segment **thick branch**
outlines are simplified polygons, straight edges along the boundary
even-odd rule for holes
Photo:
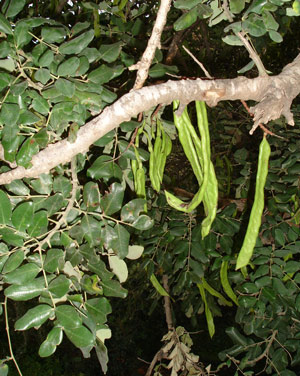
[[[0,175],[0,184],[6,184],[16,179],[21,179],[25,177],[37,177],[42,173],[46,173],[58,165],[69,162],[76,154],[86,152],[93,143],[123,122],[131,119],[141,112],[145,111],[159,104],[169,104],[174,100],[180,100],[182,107],[194,100],[202,100],[212,107],[222,100],[253,100],[260,103],[251,108],[255,121],[254,125],[276,119],[284,115],[290,125],[294,124],[290,108],[292,101],[300,92],[300,53],[293,62],[285,67],[280,75],[272,77],[259,77],[252,79],[241,77],[233,79],[224,79],[207,81],[199,79],[193,80],[169,81],[160,85],[145,87],[126,94],[110,106],[105,108],[101,114],[80,128],[74,143],[64,140],[48,146],[32,158],[32,167],[28,169],[20,166],[10,171]]]

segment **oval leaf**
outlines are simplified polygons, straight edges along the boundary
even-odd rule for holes
[[[26,330],[30,328],[42,325],[49,317],[51,313],[52,309],[52,307],[48,305],[44,304],[41,304],[27,311],[26,314],[16,321],[15,326],[15,330]]]

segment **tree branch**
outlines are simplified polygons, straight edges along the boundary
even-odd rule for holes
[[[254,125],[250,133],[261,123],[265,124],[284,115],[289,125],[294,125],[293,116],[290,110],[292,101],[300,93],[300,53],[292,63],[288,64],[278,76],[259,77],[252,79],[240,77],[234,79],[204,80],[191,80],[169,81],[160,85],[144,87],[126,94],[110,106],[105,108],[102,113],[79,129],[75,142],[71,143],[65,139],[54,144],[49,145],[32,158],[32,167],[28,169],[20,166],[0,175],[0,184],[7,184],[16,179],[37,177],[42,173],[47,173],[57,165],[69,162],[75,155],[86,152],[93,143],[123,122],[131,119],[141,112],[145,111],[159,104],[168,105],[174,100],[180,100],[181,110],[190,102],[196,100],[203,100],[210,106],[214,106],[223,100],[253,100],[259,103],[249,109],[254,115]]]
[[[134,86],[134,90],[140,89],[143,85],[148,76],[148,72],[153,59],[155,54],[156,48],[160,48],[160,41],[162,32],[166,23],[168,11],[169,11],[172,0],[161,0],[161,4],[157,14],[157,16],[152,32],[151,36],[149,39],[147,47],[143,54],[142,59],[136,64],[130,67],[129,70],[133,70],[138,69],[136,80]]]

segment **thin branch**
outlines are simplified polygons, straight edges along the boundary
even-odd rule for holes
[[[146,376],[151,376],[153,370],[157,362],[161,360],[164,356],[163,350],[161,349],[157,351],[157,352],[153,358],[149,366],[145,375]]]
[[[9,325],[7,307],[7,297],[5,297],[4,304],[4,305],[5,324],[7,336],[9,349],[11,358],[13,361],[18,372],[20,376],[23,376],[21,371],[16,360],[13,352],[11,340],[10,335]]]
[[[136,64],[130,67],[129,70],[133,70],[138,69],[136,80],[133,89],[134,90],[140,89],[144,84],[145,80],[147,79],[150,66],[155,55],[156,48],[160,48],[161,35],[167,20],[167,15],[171,5],[172,0],[161,0],[161,4],[157,14],[156,20],[153,28],[151,36],[149,39],[147,47],[143,54],[141,60]]]
[[[61,217],[58,221],[55,226],[49,233],[46,238],[39,242],[39,248],[42,248],[44,244],[50,244],[50,241],[52,237],[60,228],[66,221],[66,219],[71,209],[73,208],[76,197],[76,194],[78,186],[78,181],[76,167],[77,166],[76,161],[76,157],[73,157],[71,163],[72,187],[71,196],[67,205],[66,209]]]
[[[256,358],[252,360],[247,362],[247,364],[251,366],[256,364],[257,362],[261,360],[265,357],[268,357],[268,355],[270,348],[272,344],[276,338],[277,333],[278,335],[278,330],[275,330],[272,334],[265,349],[261,355],[260,355]]]
[[[245,32],[238,32],[236,33],[235,33],[239,38],[248,52],[251,59],[252,59],[256,66],[259,72],[259,76],[268,76],[268,75],[264,66],[259,56],[255,50],[251,45],[245,36]],[[230,12],[228,5],[228,1],[224,0],[222,6],[229,22],[233,22],[233,18]]]
[[[172,317],[171,304],[171,300],[169,295],[167,296],[164,296],[164,305],[166,321],[168,329],[168,331],[172,331],[174,329]],[[162,278],[163,284],[163,286],[167,293],[169,294],[170,291],[169,288],[168,280],[168,276],[167,274],[163,274]]]
[[[209,77],[207,78],[212,79],[212,77],[209,73],[205,68],[203,64],[192,54],[193,53],[189,51],[188,48],[187,49],[184,45],[182,46],[185,51],[191,56],[196,63],[200,66],[204,73],[206,77]]]

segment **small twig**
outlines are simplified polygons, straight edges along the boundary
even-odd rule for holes
[[[168,280],[168,276],[167,274],[163,274],[162,278],[163,286],[166,291],[169,294],[166,296],[164,296],[164,304],[165,314],[167,326],[169,331],[171,331],[174,329],[172,317],[171,305],[171,301],[169,293],[170,289],[169,288]]]
[[[273,136],[280,139],[288,141],[287,139],[272,132],[268,129],[261,123],[257,125],[265,132],[263,133],[265,133],[269,135]],[[251,113],[249,108],[247,104],[244,100],[241,100],[241,102],[251,117],[253,117],[253,114]]]
[[[136,127],[134,132],[129,143],[123,152],[118,155],[118,156],[107,161],[105,162],[107,163],[111,162],[115,162],[117,160],[123,155],[124,155],[125,152],[128,151],[131,146],[133,146],[135,140],[139,127]]]
[[[146,373],[145,376],[151,376],[153,370],[157,362],[161,360],[164,356],[163,350],[161,348],[155,355],[151,362],[149,367],[148,368]]]
[[[13,361],[18,372],[20,376],[23,376],[21,371],[16,360],[13,352],[11,340],[10,335],[8,318],[7,307],[7,297],[5,297],[4,304],[4,305],[5,324],[7,336],[9,349],[11,358]]]
[[[152,32],[151,37],[149,38],[146,50],[145,50],[141,59],[138,63],[131,66],[128,70],[133,70],[137,69],[137,75],[133,90],[140,89],[143,85],[148,76],[148,72],[153,59],[155,55],[156,48],[160,48],[160,41],[162,32],[166,23],[167,17],[168,12],[170,8],[172,0],[161,0],[160,8],[159,8],[154,26]]]
[[[236,33],[235,33],[239,38],[248,52],[251,59],[252,59],[256,66],[258,70],[259,74],[259,76],[268,76],[267,72],[259,56],[253,47],[245,37],[245,33],[243,32],[238,32]],[[224,12],[226,15],[229,22],[233,22],[233,18],[230,12],[228,5],[228,0],[224,0],[222,5]]]
[[[54,228],[49,232],[46,238],[39,242],[39,249],[40,247],[41,249],[44,244],[49,244],[52,237],[60,228],[66,221],[66,218],[73,207],[76,198],[76,194],[78,185],[77,171],[76,170],[77,166],[76,161],[76,157],[73,157],[71,161],[72,188],[71,195],[68,204],[63,214],[56,224]]]
[[[203,64],[192,54],[193,53],[189,51],[188,48],[187,49],[184,45],[182,46],[183,48],[192,58],[200,67],[204,73],[206,77],[210,78],[208,79],[213,79],[211,75],[209,73],[205,68]]]
[[[262,354],[260,355],[256,358],[252,360],[247,362],[247,364],[251,366],[256,364],[259,361],[263,359],[263,358],[268,356],[269,351],[272,344],[276,338],[276,336],[278,332],[278,330],[275,330],[272,334],[268,342],[268,344]]]

